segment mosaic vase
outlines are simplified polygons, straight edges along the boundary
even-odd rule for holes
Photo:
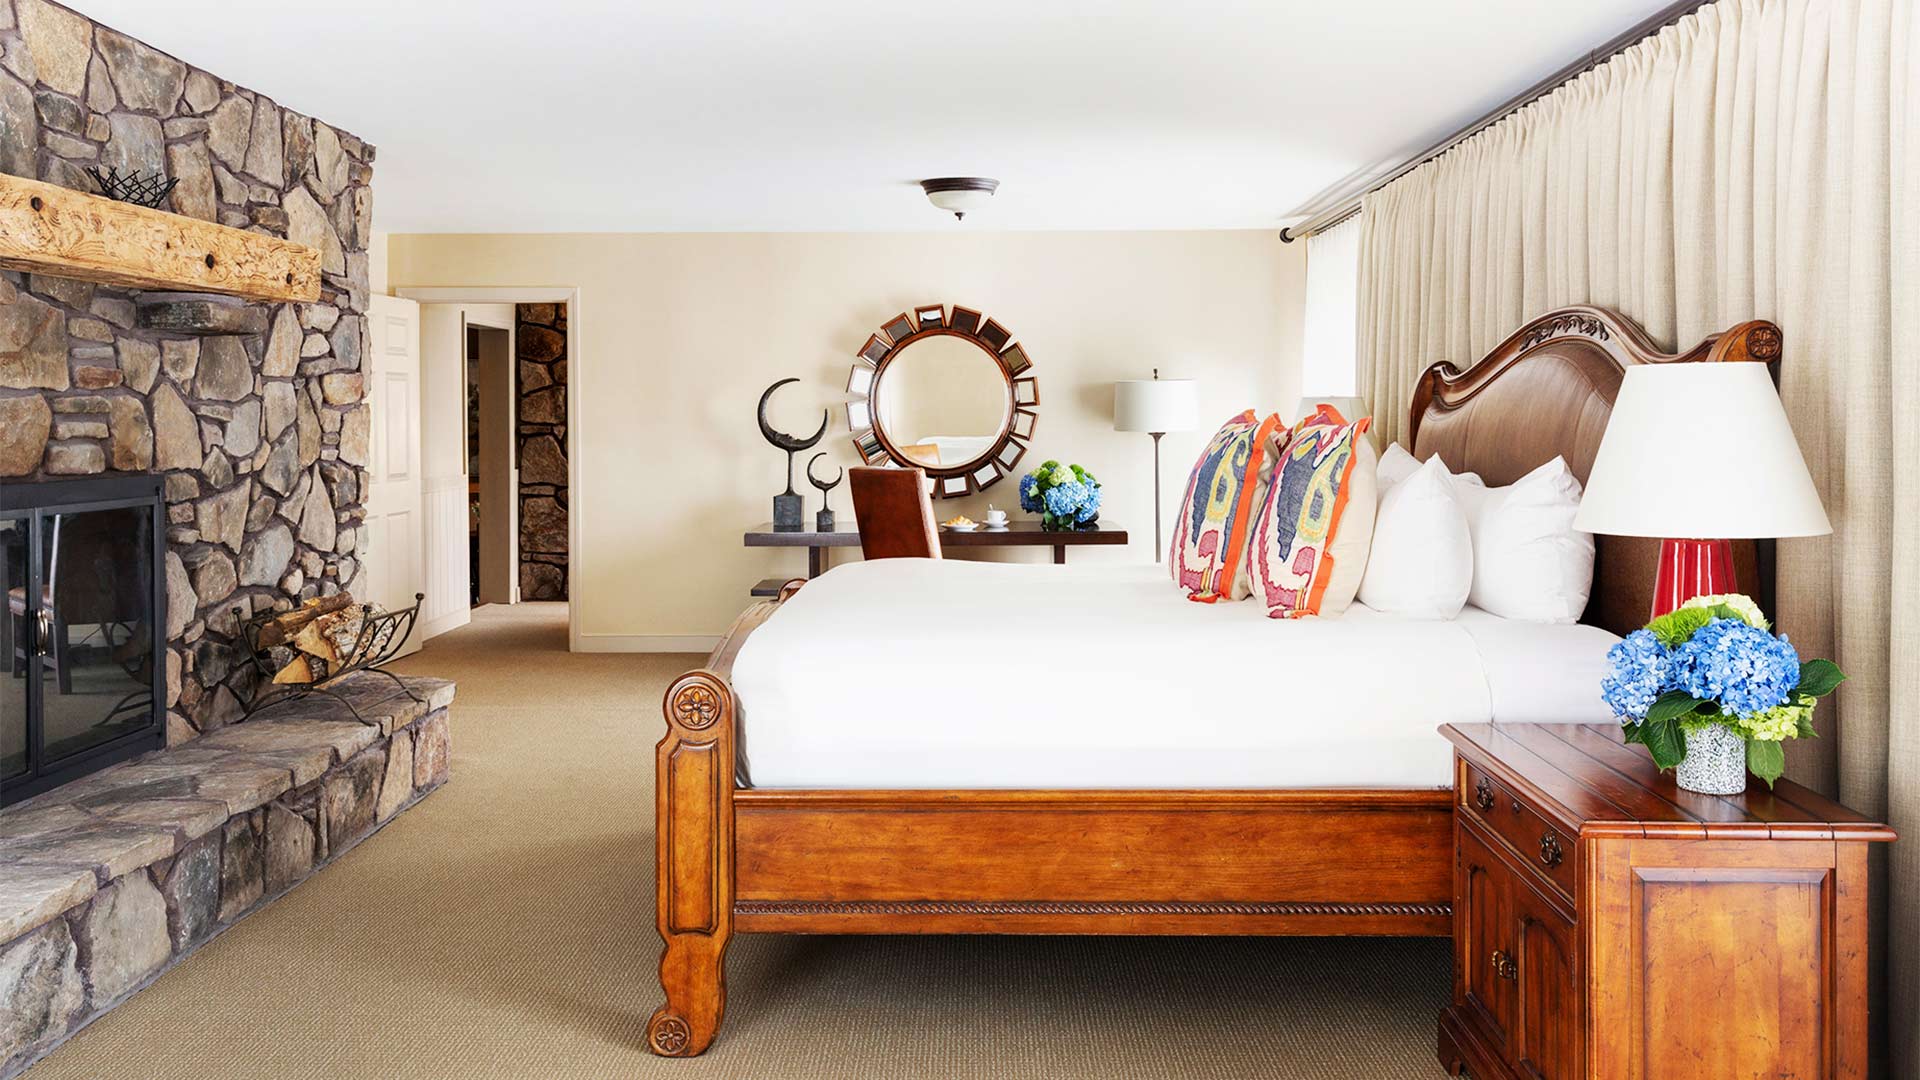
[[[1675,781],[1681,789],[1699,793],[1723,795],[1744,793],[1747,782],[1746,751],[1745,740],[1724,725],[1716,723],[1686,733],[1687,753],[1675,770]]]

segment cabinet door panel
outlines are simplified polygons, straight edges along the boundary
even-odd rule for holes
[[[1514,965],[1512,901],[1514,886],[1509,869],[1472,830],[1457,824],[1459,899],[1464,908],[1456,917],[1455,957],[1463,999],[1503,1048],[1508,1045],[1513,1024],[1518,972]]]
[[[1584,1075],[1579,1000],[1579,975],[1576,926],[1527,885],[1517,883],[1513,889],[1516,962],[1518,966],[1517,1023],[1512,1038],[1514,1060],[1526,1075],[1552,1080],[1571,1080]]]

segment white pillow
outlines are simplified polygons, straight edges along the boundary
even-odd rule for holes
[[[1468,599],[1473,577],[1474,563],[1471,537],[1466,518],[1455,499],[1455,491],[1461,486],[1436,456],[1384,492],[1375,521],[1373,540],[1357,598],[1361,603],[1380,612],[1422,619],[1453,619]],[[1385,473],[1387,460],[1383,458],[1378,472]]]
[[[1396,441],[1380,456],[1377,472],[1377,486],[1382,497],[1389,488],[1410,476],[1421,467],[1422,463]],[[1454,480],[1474,485],[1484,485],[1482,480],[1476,473],[1467,472],[1453,475]]]
[[[1457,484],[1454,495],[1470,527],[1474,568],[1469,600],[1475,606],[1501,617],[1538,622],[1569,624],[1579,621],[1591,589],[1595,550],[1593,535],[1576,530],[1572,523],[1580,505],[1581,487],[1562,458],[1557,456],[1510,485],[1494,488]]]
[[[1378,490],[1383,497],[1388,489],[1409,477],[1420,468],[1420,462],[1398,442],[1393,442],[1379,457],[1376,473]]]

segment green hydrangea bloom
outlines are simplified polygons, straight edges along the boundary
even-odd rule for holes
[[[1734,718],[1734,724],[1737,731],[1749,740],[1777,742],[1796,737],[1804,730],[1810,729],[1814,700],[1806,695],[1795,695],[1791,701],[1763,711]]]
[[[1682,610],[1703,609],[1710,612],[1716,608],[1723,607],[1732,610],[1733,616],[1760,630],[1770,630],[1770,624],[1755,601],[1743,594],[1721,594],[1695,597],[1682,604]]]

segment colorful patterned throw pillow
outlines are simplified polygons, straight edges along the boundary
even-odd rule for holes
[[[1273,478],[1255,521],[1249,560],[1255,593],[1274,618],[1340,614],[1351,603],[1365,565],[1375,506],[1374,482],[1377,457],[1366,434],[1371,418],[1349,423],[1332,407],[1323,403],[1293,429],[1275,463]]]
[[[1268,444],[1279,422],[1277,415],[1261,419],[1249,409],[1228,421],[1211,439],[1194,467],[1175,521],[1169,559],[1175,582],[1197,601],[1240,600],[1249,595],[1250,584],[1245,563],[1254,512],[1261,502],[1271,471],[1267,462]]]

